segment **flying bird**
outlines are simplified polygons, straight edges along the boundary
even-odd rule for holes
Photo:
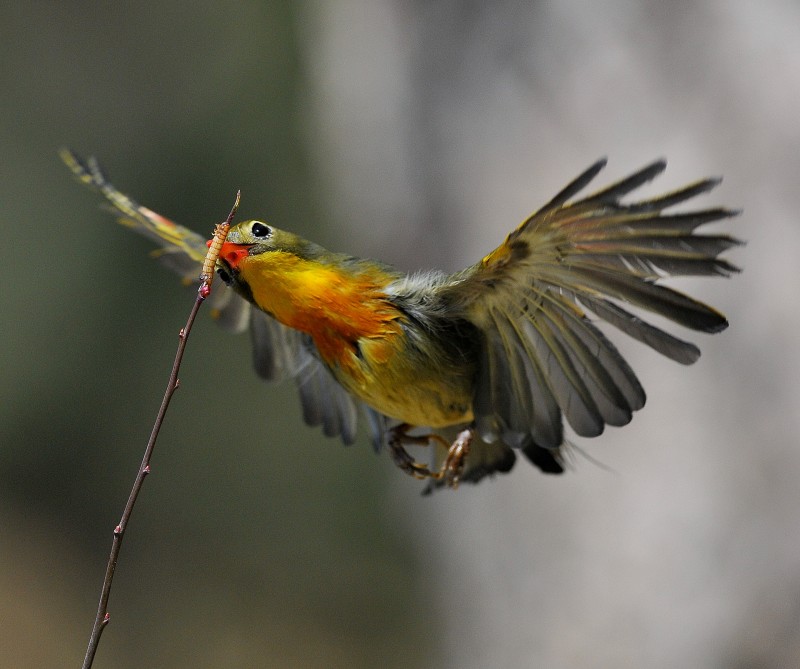
[[[493,473],[509,471],[520,454],[545,473],[562,473],[569,444],[565,422],[578,437],[598,437],[607,425],[624,426],[645,403],[645,392],[631,368],[599,325],[600,320],[681,364],[692,364],[701,355],[698,347],[642,319],[638,312],[649,311],[688,329],[714,334],[727,328],[727,319],[714,309],[660,282],[673,276],[728,276],[739,270],[719,254],[741,243],[728,234],[697,233],[705,225],[739,213],[719,207],[675,212],[670,209],[714,188],[720,179],[704,179],[657,197],[623,203],[623,198],[664,171],[667,163],[659,160],[590,195],[578,196],[607,164],[602,159],[588,168],[509,234],[501,245],[475,264],[454,274],[432,271],[407,274],[381,262],[334,252],[261,220],[246,220],[233,226],[221,250],[216,270],[227,286],[211,294],[212,313],[223,327],[234,332],[250,328],[256,374],[268,380],[293,378],[299,390],[305,422],[350,445],[356,440],[359,415],[365,418],[375,449],[387,449],[402,470],[435,486],[456,487],[460,481],[476,482]],[[140,205],[113,187],[93,157],[85,161],[65,148],[61,157],[80,180],[103,194],[115,209],[119,222],[158,243],[157,257],[189,282],[195,280],[206,253],[206,238]],[[424,464],[411,456],[407,446],[429,446],[432,454]]]

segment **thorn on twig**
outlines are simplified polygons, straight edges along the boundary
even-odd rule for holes
[[[150,465],[146,465],[143,470],[143,474],[145,474],[146,475],[151,473],[151,470]]]

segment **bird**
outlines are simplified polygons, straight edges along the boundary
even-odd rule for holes
[[[721,207],[676,211],[672,208],[713,189],[722,179],[705,178],[659,196],[630,201],[630,194],[665,171],[666,161],[657,159],[629,176],[587,195],[579,195],[607,164],[602,158],[580,174],[506,236],[499,246],[470,267],[454,273],[427,271],[406,273],[384,263],[332,251],[262,220],[246,220],[232,225],[215,267],[225,286],[210,297],[212,314],[227,331],[250,330],[255,372],[265,380],[295,379],[305,422],[348,445],[356,442],[359,422],[364,418],[375,450],[388,450],[395,463],[410,476],[428,481],[426,492],[509,472],[520,455],[546,474],[563,473],[575,437],[599,437],[606,425],[623,426],[645,405],[646,393],[632,369],[605,332],[609,326],[682,365],[693,364],[700,356],[699,347],[642,318],[645,311],[694,331],[718,334],[729,325],[724,314],[661,282],[677,276],[729,276],[741,270],[719,255],[743,242],[728,234],[697,232],[707,224],[736,216],[740,211]],[[97,160],[62,149],[61,157],[79,181],[98,191],[111,203],[119,222],[159,244],[155,256],[191,284],[206,254],[206,238],[138,204],[112,186]],[[412,445],[429,454],[423,463],[408,451]]]

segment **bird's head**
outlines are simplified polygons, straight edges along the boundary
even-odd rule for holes
[[[231,228],[227,237],[221,248],[217,265],[218,274],[226,284],[233,285],[245,278],[240,276],[243,272],[247,274],[247,267],[255,261],[263,262],[275,257],[302,259],[308,260],[318,255],[320,247],[293,233],[282,230],[258,220],[248,220],[237,224]]]

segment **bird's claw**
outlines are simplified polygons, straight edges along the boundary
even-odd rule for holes
[[[459,433],[459,434],[448,450],[447,456],[443,465],[439,473],[438,479],[444,478],[444,482],[448,487],[457,488],[464,469],[466,459],[469,453],[474,433],[472,429],[468,428]]]
[[[445,485],[454,489],[458,487],[461,476],[474,434],[471,428],[464,429],[451,445],[439,435],[433,433],[419,436],[409,435],[408,431],[412,427],[404,423],[392,429],[388,440],[393,460],[397,466],[408,474],[420,480],[431,479],[438,481],[443,481]],[[447,449],[447,455],[444,462],[438,471],[432,471],[428,466],[418,462],[405,449],[404,445],[427,445],[432,442],[438,443]]]

